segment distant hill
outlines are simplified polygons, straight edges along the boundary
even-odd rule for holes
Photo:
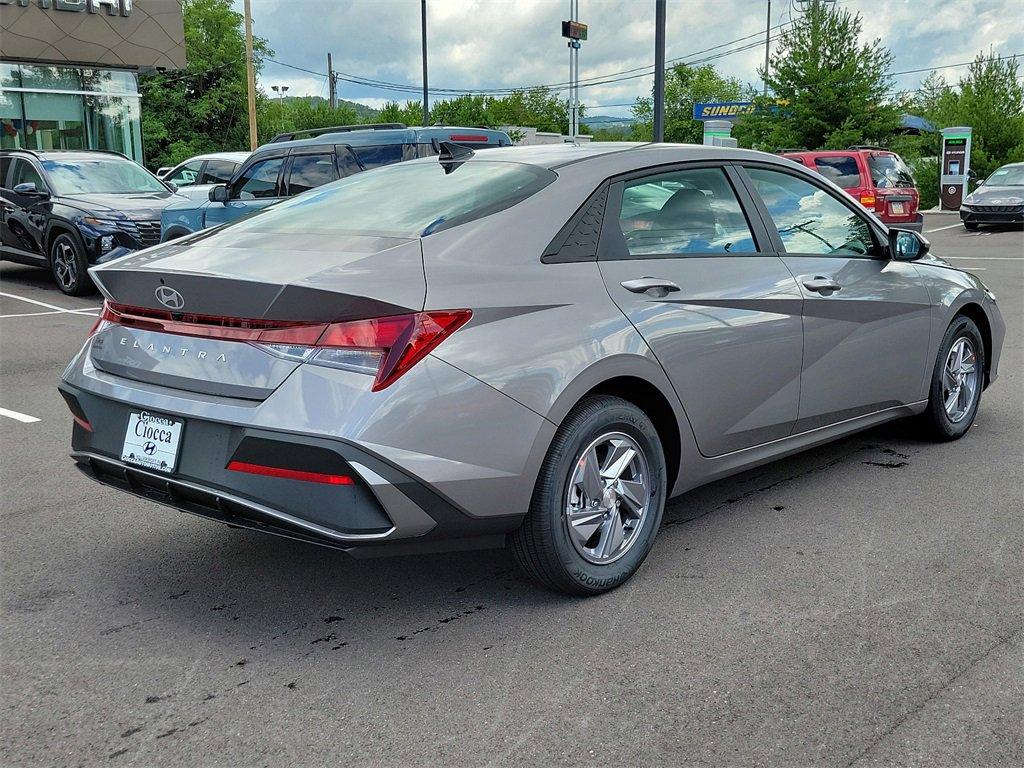
[[[634,117],[622,116],[595,115],[588,115],[583,118],[582,122],[592,128],[612,129],[617,128],[629,129],[636,121]]]
[[[378,117],[378,110],[363,104],[339,98],[338,101],[339,106],[346,106],[354,110],[360,119],[365,119],[367,120]],[[324,98],[319,96],[285,96],[283,100],[287,102],[302,100],[315,104],[328,101]]]

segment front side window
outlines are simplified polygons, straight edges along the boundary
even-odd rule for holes
[[[114,156],[95,155],[73,159],[43,160],[42,165],[50,178],[56,193],[62,195],[74,195],[100,193],[122,193],[167,192],[167,188],[150,173],[132,161]]]
[[[196,184],[203,161],[193,161],[180,166],[171,173],[165,180],[174,183],[179,186],[184,186]]]
[[[748,253],[756,251],[752,234],[738,200],[723,170],[718,167],[670,172],[626,182],[623,190],[619,224],[630,255],[639,257],[660,254]]]
[[[873,253],[874,243],[869,222],[827,191],[808,182],[785,173],[759,168],[748,168],[747,171],[766,207],[788,253],[845,256],[863,256]]]
[[[212,159],[208,160],[201,179],[199,183],[204,184],[211,184],[226,183],[230,181],[238,167],[238,163],[232,161]]]
[[[296,195],[335,180],[339,177],[335,168],[333,153],[312,155],[299,155],[293,156],[289,176],[288,189],[289,195]]]
[[[272,158],[256,162],[246,169],[236,183],[236,197],[241,200],[278,197],[277,182],[284,158]]]
[[[32,164],[26,160],[18,158],[15,162],[13,178],[11,184],[12,189],[21,184],[30,183],[34,184],[37,191],[42,191],[46,189],[45,185],[40,174]]]
[[[861,186],[861,179],[859,167],[856,159],[852,156],[831,156],[827,157],[818,157],[814,158],[815,169],[823,176],[845,190]]]

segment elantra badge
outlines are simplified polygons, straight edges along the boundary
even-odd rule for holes
[[[168,286],[162,286],[156,288],[155,293],[156,299],[163,305],[173,310],[179,310],[183,308],[185,304],[183,296],[176,290]]]

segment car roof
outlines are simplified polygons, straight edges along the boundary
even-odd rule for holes
[[[412,143],[426,143],[433,139],[442,140],[450,140],[454,131],[459,134],[485,136],[490,141],[511,141],[507,133],[491,129],[454,126],[429,126],[408,128],[355,130],[332,133],[326,133],[304,139],[273,142],[259,146],[255,152],[260,153],[274,149],[284,149],[326,146],[338,144],[356,146],[370,146]]]
[[[27,148],[12,148],[2,150],[2,154],[23,154],[40,158],[58,157],[64,159],[88,158],[93,159],[104,158],[117,158],[131,160],[125,155],[116,151],[106,150],[99,150],[57,149],[39,150]]]
[[[207,153],[194,156],[182,162],[189,162],[197,160],[208,160],[212,159],[229,160],[238,162],[242,162],[249,157],[251,153],[246,151],[229,151],[227,152],[221,152]]]
[[[626,166],[634,165],[639,169],[664,163],[710,160],[761,160],[779,157],[751,150],[724,147],[689,144],[625,142],[591,142],[583,144],[571,144],[533,145],[477,150],[467,161],[488,161],[517,162],[552,169],[556,169],[587,161],[602,159],[616,159]],[[425,158],[406,162],[438,162],[436,158]]]

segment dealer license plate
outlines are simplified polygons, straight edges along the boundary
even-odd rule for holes
[[[148,469],[169,473],[175,472],[180,440],[183,429],[183,421],[169,417],[144,411],[130,413],[121,456],[122,461]]]
[[[905,211],[904,202],[891,202],[890,205],[890,210],[893,215],[904,215]]]

